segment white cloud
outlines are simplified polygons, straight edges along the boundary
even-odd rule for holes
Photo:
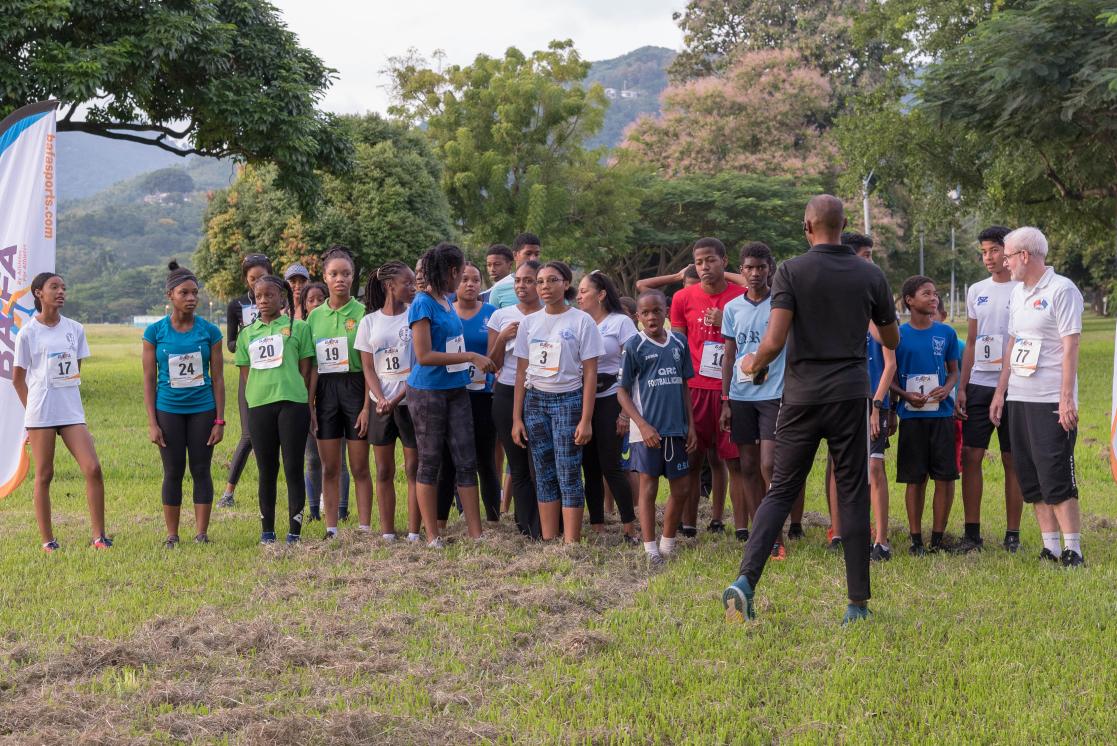
[[[338,71],[338,79],[323,98],[322,108],[339,113],[385,112],[389,101],[382,73],[388,57],[405,53],[410,46],[427,55],[435,49],[445,50],[447,64],[468,64],[479,52],[497,56],[513,45],[526,52],[544,48],[551,39],[571,39],[585,60],[611,59],[646,44],[680,49],[683,35],[671,18],[673,10],[681,10],[686,0],[576,0],[556,3],[543,0],[488,0],[473,2],[442,0],[348,2],[340,0],[273,0],[288,27],[299,36],[301,43]]]

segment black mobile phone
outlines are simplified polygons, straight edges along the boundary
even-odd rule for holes
[[[765,381],[769,371],[769,366],[765,366],[753,374],[752,381],[753,385],[762,385]]]

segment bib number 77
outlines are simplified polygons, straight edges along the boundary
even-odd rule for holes
[[[1011,360],[1012,372],[1016,375],[1023,377],[1032,376],[1036,372],[1042,343],[1038,340],[1017,338],[1011,352]]]

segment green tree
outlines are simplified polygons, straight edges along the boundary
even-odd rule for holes
[[[583,147],[584,140],[600,129],[607,104],[601,85],[581,87],[589,68],[568,41],[555,41],[545,50],[527,55],[511,47],[501,59],[480,54],[471,65],[434,70],[416,53],[390,61],[389,72],[393,81],[393,114],[417,124],[423,123],[444,166],[442,183],[456,221],[468,242],[481,245],[496,241],[509,241],[521,229],[540,233],[551,255],[572,255],[585,248],[586,243],[616,233],[620,221],[594,202],[597,185],[614,196],[616,177]],[[602,203],[616,204],[602,196]]]
[[[389,123],[373,113],[364,117],[342,117],[339,124],[356,144],[355,168],[347,175],[323,175],[322,199],[313,217],[301,213],[295,200],[278,186],[273,166],[246,167],[231,187],[215,194],[207,211],[205,233],[195,256],[196,269],[216,295],[228,298],[243,291],[239,268],[240,259],[249,252],[266,253],[279,267],[298,260],[318,272],[318,255],[331,244],[346,244],[356,255],[360,270],[376,266],[391,258],[416,257],[426,248],[452,235],[447,203],[439,187],[441,170],[423,134],[400,123]]]
[[[177,168],[163,168],[150,173],[144,178],[142,187],[148,194],[159,193],[182,193],[194,191],[195,185],[192,177],[184,170]]]
[[[58,122],[59,131],[76,131],[147,144],[179,155],[198,154],[276,163],[276,183],[296,195],[305,206],[312,205],[318,189],[317,168],[344,170],[350,166],[351,148],[334,126],[333,117],[317,110],[317,103],[335,73],[299,43],[296,36],[284,26],[275,8],[263,0],[185,0],[162,2],[14,0],[5,4],[0,29],[0,117],[25,104],[55,98],[66,109]]]

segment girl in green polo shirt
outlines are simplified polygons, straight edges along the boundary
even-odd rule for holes
[[[309,313],[307,319],[313,340],[316,362],[311,368],[310,385],[311,425],[315,431],[322,463],[324,518],[327,529],[326,539],[336,536],[339,500],[338,488],[341,465],[342,438],[346,441],[349,463],[358,501],[359,529],[368,532],[371,520],[372,485],[369,467],[369,445],[365,437],[368,427],[370,400],[367,392],[359,353],[354,347],[359,324],[365,314],[365,306],[350,295],[356,279],[355,263],[349,250],[341,246],[333,246],[322,255],[323,278],[330,292],[327,301]]]
[[[258,279],[253,288],[259,317],[238,334],[235,361],[240,370],[247,406],[249,428],[254,433],[253,446],[259,473],[259,501],[262,525],[261,544],[275,543],[275,510],[279,460],[281,451],[288,494],[289,528],[286,539],[288,545],[297,542],[301,534],[302,514],[306,498],[302,459],[310,426],[308,390],[314,348],[308,324],[281,313],[286,298],[287,308],[293,307],[293,295],[289,284],[272,274]]]

